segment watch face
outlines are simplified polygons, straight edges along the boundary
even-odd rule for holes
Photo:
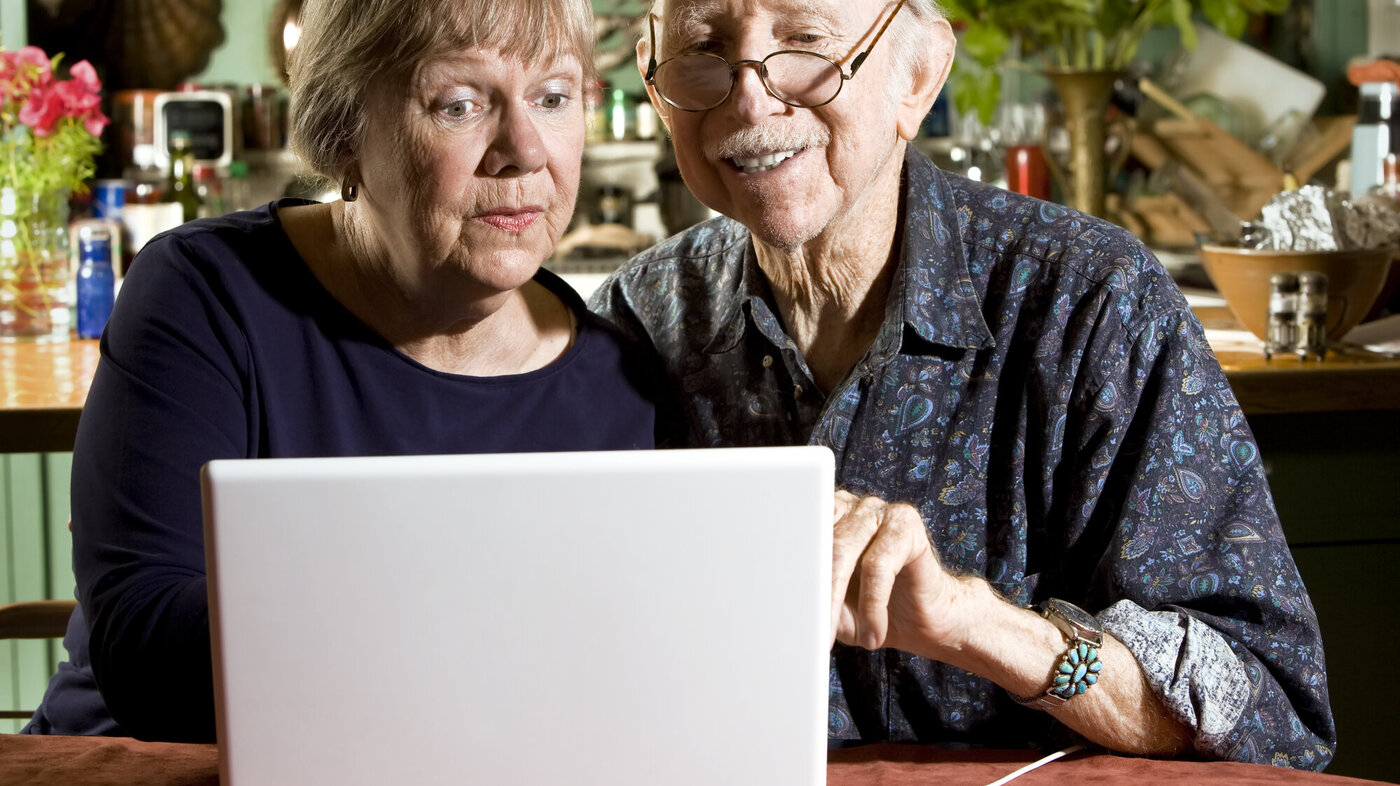
[[[1045,607],[1048,612],[1059,616],[1069,622],[1077,629],[1087,632],[1102,633],[1102,627],[1095,617],[1079,607],[1059,599],[1052,598],[1046,601]]]

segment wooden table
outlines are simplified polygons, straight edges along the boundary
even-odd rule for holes
[[[1357,351],[1331,350],[1323,361],[1312,360],[1302,361],[1292,355],[1279,355],[1267,360],[1261,352],[1216,349],[1215,353],[1246,415],[1374,411],[1400,411],[1400,360]],[[1226,307],[1198,306],[1193,310],[1207,329],[1239,330],[1240,326]]]
[[[1266,360],[1260,352],[1220,351],[1215,352],[1246,414],[1290,414],[1325,412],[1400,411],[1400,359],[1332,352],[1325,361],[1301,361],[1289,355]],[[97,340],[75,340],[50,343],[0,343],[0,453],[71,451],[77,424],[99,356]],[[1197,307],[1196,312],[1206,327],[1238,328],[1225,307]]]
[[[99,357],[98,341],[94,340],[75,340],[63,342],[41,343],[30,342],[0,343],[0,453],[53,452],[71,452],[79,418]]]
[[[0,734],[0,783],[23,783],[38,786],[65,786],[76,783],[104,786],[139,784],[146,786],[218,785],[218,751],[214,745],[139,742],[125,738],[46,737]],[[988,784],[1039,758],[1039,754],[1026,750],[947,750],[929,746],[879,744],[829,753],[826,782],[832,786],[892,786]],[[1224,784],[1297,784],[1301,786],[1343,786],[1376,782],[1258,765],[1225,762],[1160,761],[1098,753],[1079,753],[1042,766],[1012,781],[1017,786],[1104,783],[1162,784],[1199,783]],[[451,782],[472,782],[468,775],[445,779]],[[634,755],[620,742],[617,755]],[[540,742],[541,755],[547,755],[548,743]],[[708,755],[723,755],[723,751],[710,751]]]

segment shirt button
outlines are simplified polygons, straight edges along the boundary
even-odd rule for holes
[[[795,399],[800,399],[803,394],[803,389],[801,385],[795,385],[793,393]]]
[[[774,361],[772,355],[765,355],[762,360],[762,364],[765,369],[772,367]]]

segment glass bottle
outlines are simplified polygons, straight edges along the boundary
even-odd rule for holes
[[[607,130],[607,139],[614,141],[623,141],[628,139],[632,136],[631,103],[625,91],[619,88],[615,88],[610,91],[606,112]]]
[[[98,225],[84,225],[79,232],[79,261],[76,288],[76,323],[77,335],[81,338],[99,338],[112,311],[115,294],[115,276],[112,263],[111,237],[108,228]]]
[[[176,131],[170,136],[170,163],[165,190],[162,196],[163,202],[180,204],[182,211],[182,220],[186,222],[191,221],[199,217],[202,205],[194,178],[194,154],[188,132]]]
[[[224,198],[222,182],[215,167],[205,164],[195,164],[194,169],[194,180],[197,194],[200,200],[199,217],[215,217],[224,215],[227,211]]]
[[[230,164],[225,203],[226,212],[231,212],[247,210],[257,206],[252,203],[251,188],[249,180],[249,168],[247,162],[240,160],[235,160]]]

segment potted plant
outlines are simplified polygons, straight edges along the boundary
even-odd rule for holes
[[[1156,26],[1175,26],[1185,47],[1194,49],[1196,42],[1194,19],[1198,12],[1224,33],[1238,38],[1253,13],[1282,13],[1290,0],[944,0],[949,19],[964,24],[960,53],[951,87],[953,104],[961,113],[976,111],[985,123],[990,123],[1001,94],[1001,66],[1008,62],[1017,42],[1023,59],[1015,63],[1029,68],[1033,62],[1049,78],[1066,106],[1066,121],[1072,145],[1069,201],[1076,209],[1103,214],[1103,120],[1116,78],[1136,56],[1144,36]]]

